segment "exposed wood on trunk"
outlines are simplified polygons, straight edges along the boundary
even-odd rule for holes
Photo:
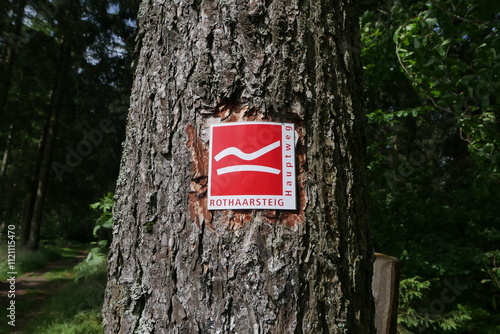
[[[360,79],[358,18],[354,4],[348,1],[203,1],[143,1],[140,11],[139,54],[128,122],[127,137],[117,189],[116,221],[111,249],[107,288],[103,313],[107,333],[373,333],[372,254],[367,233],[364,167],[363,117],[360,113]],[[207,155],[210,123],[259,120],[294,123],[299,135],[297,150],[299,209],[295,211],[253,210],[207,212],[206,207]]]

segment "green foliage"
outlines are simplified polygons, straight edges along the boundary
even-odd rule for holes
[[[413,2],[366,0],[361,3],[365,10],[361,20],[362,44],[362,60],[365,71],[365,105],[368,122],[368,174],[373,236],[376,251],[399,257],[403,263],[403,276],[423,278],[419,282],[405,281],[408,300],[405,300],[403,319],[408,330],[419,330],[418,326],[429,326],[422,332],[441,333],[451,320],[443,316],[457,311],[471,316],[471,321],[462,321],[460,326],[449,331],[457,333],[498,333],[498,311],[492,307],[493,282],[480,283],[493,265],[492,258],[483,259],[484,252],[497,248],[500,241],[500,213],[499,146],[500,142],[499,113],[499,89],[500,9],[500,2],[434,0]],[[439,282],[456,280],[469,287],[446,306],[446,312],[437,317],[425,310],[433,300],[440,300],[441,290],[433,284],[423,284],[436,276]]]
[[[411,304],[409,303],[413,301],[422,299],[426,290],[429,290],[431,284],[431,280],[424,280],[418,276],[413,277],[401,280],[400,285],[400,303],[401,309],[405,309],[405,306]]]
[[[456,333],[464,334],[468,334],[472,333],[477,334],[496,334],[500,333],[500,315],[498,312],[494,313],[479,307],[475,306],[467,306],[467,310],[472,318],[472,321],[470,321],[460,330]]]
[[[108,239],[102,239],[104,235],[111,239],[111,230],[113,226],[113,220],[112,213],[114,205],[113,193],[108,193],[101,198],[99,202],[94,203],[90,205],[91,209],[98,211],[101,215],[96,219],[93,231],[94,237],[98,238],[98,241],[91,243],[95,246],[91,249],[86,259],[75,267],[76,275],[75,281],[77,281],[91,277],[97,273],[105,271],[107,264],[107,255]]]
[[[486,252],[483,259],[484,267],[483,271],[487,273],[489,277],[488,279],[483,279],[480,283],[487,283],[491,284],[492,290],[492,304],[495,310],[498,310],[498,301],[500,297],[500,250]]]
[[[496,2],[488,5],[467,0],[451,1],[435,1],[427,1],[424,7],[414,11],[413,15],[399,26],[394,33],[394,42],[396,46],[396,54],[401,67],[426,104],[454,116],[460,129],[462,138],[467,141],[470,150],[492,175],[497,175],[499,168],[500,141],[499,124],[500,120],[498,112],[500,105],[497,96],[500,86],[500,56],[496,50],[500,50],[499,22],[493,15],[500,13],[500,6]]]
[[[107,265],[106,253],[103,251],[103,247],[93,247],[88,254],[85,260],[74,267],[76,275],[75,277],[75,281],[86,280],[95,276],[96,274],[101,273],[106,271]]]
[[[418,276],[404,279],[400,282],[400,294],[398,318],[398,333],[404,334],[417,333],[423,333],[426,329],[441,330],[445,332],[453,331],[465,326],[468,321],[472,319],[468,310],[460,304],[457,309],[446,313],[434,312],[429,312],[429,307],[424,307],[426,299],[426,293],[430,291],[431,280],[425,280]]]
[[[99,200],[101,201],[91,204],[90,206],[93,210],[100,211],[100,217],[96,220],[95,225],[93,232],[93,236],[100,239],[102,237],[101,233],[108,232],[112,229],[113,225],[113,216],[112,212],[114,204],[113,193],[109,192],[104,196]]]

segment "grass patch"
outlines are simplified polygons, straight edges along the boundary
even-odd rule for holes
[[[2,247],[0,250],[0,281],[5,281],[8,277],[7,272],[17,272],[17,276],[40,269],[44,267],[51,262],[60,260],[71,259],[81,254],[81,251],[87,249],[89,245],[77,245],[73,244],[69,246],[67,245],[62,246],[45,244],[40,246],[38,250],[33,252],[18,242],[16,243],[15,260],[15,270],[10,270],[8,264],[7,247]]]
[[[22,274],[28,272],[42,268],[52,261],[60,260],[64,257],[64,253],[62,249],[55,246],[43,245],[37,251],[33,252],[24,247],[23,247],[18,244],[16,248],[15,257],[15,270],[9,270],[8,265],[7,247],[0,248],[0,280],[4,282],[8,277],[6,273],[9,271],[16,271],[18,276]]]
[[[61,319],[57,321],[51,325],[43,327],[39,327],[37,330],[37,333],[50,334],[86,334],[103,333],[102,324],[101,326],[102,320],[99,309],[99,311],[95,310],[88,311],[82,311],[73,316],[71,319]]]
[[[25,326],[24,332],[28,333],[49,334],[103,334],[101,311],[102,305],[104,298],[104,289],[106,282],[106,264],[104,263],[93,274],[77,281],[73,281],[69,283],[55,294],[43,307],[39,314]]]
[[[107,263],[105,255],[97,252],[75,267],[69,261],[82,254],[82,250],[89,248],[79,244],[73,249],[66,246],[51,246],[45,245],[36,252],[31,252],[20,247],[16,248],[16,262],[17,278],[23,273],[35,277],[42,275],[46,282],[42,288],[35,288],[16,298],[16,327],[0,326],[0,334],[8,333],[12,330],[22,333],[50,334],[54,333],[69,334],[75,333],[90,334],[103,334],[102,319],[100,314],[104,297],[104,290],[106,283],[106,267]],[[50,262],[63,260],[62,266],[52,267],[45,267]],[[7,267],[6,256],[0,260],[0,268]],[[43,273],[31,272],[44,267],[49,271]],[[67,266],[64,260],[68,260]],[[51,294],[47,298],[47,293]]]

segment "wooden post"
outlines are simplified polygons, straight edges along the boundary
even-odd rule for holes
[[[377,334],[397,334],[397,320],[399,289],[399,278],[400,270],[399,259],[379,253],[375,253],[376,259],[374,263],[374,268],[372,286],[373,293],[375,301],[375,325]]]

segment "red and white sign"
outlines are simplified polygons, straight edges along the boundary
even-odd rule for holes
[[[226,123],[211,126],[210,143],[208,199],[208,210],[229,209],[271,209],[296,210],[295,152],[295,133],[293,124],[287,124],[267,122],[243,122],[239,123]]]

